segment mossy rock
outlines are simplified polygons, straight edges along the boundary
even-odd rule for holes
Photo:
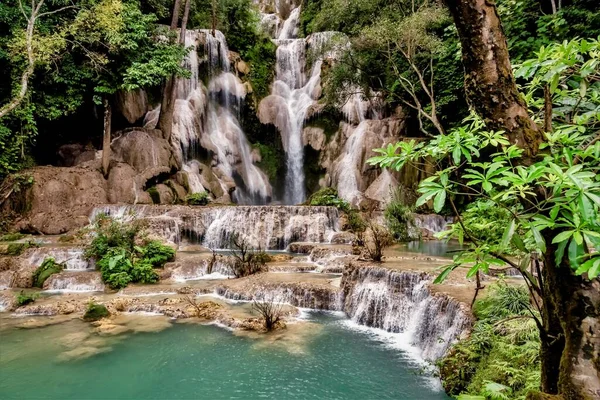
[[[110,316],[110,312],[108,310],[105,305],[99,304],[91,303],[88,307],[82,319],[85,321],[91,322],[99,320],[103,318],[106,318]]]
[[[64,268],[64,264],[57,263],[52,257],[46,257],[42,263],[36,270],[33,275],[33,285],[40,288],[43,288],[44,283],[51,275],[62,272]]]

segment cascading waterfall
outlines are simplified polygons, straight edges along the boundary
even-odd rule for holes
[[[470,324],[470,318],[459,302],[444,295],[433,295],[427,287],[429,280],[427,274],[407,271],[397,271],[376,267],[362,267],[349,274],[345,275],[347,291],[344,311],[358,324],[381,329],[390,332],[401,333],[411,345],[415,346],[420,350],[422,359],[433,361],[443,356],[449,347]]]
[[[80,292],[102,292],[106,288],[99,273],[93,272],[64,272],[57,274],[51,275],[46,281],[44,285],[44,289],[53,292],[75,293]]]
[[[146,206],[124,205],[109,205],[96,208],[92,211],[91,220],[102,214],[127,221],[137,218],[146,220],[149,228],[152,232],[174,243],[180,243],[182,236],[213,249],[229,249],[232,236],[237,233],[254,248],[277,250],[285,249],[292,242],[328,243],[335,232],[339,230],[338,221],[339,215],[336,207],[280,206],[218,206],[202,208],[194,208],[179,206]]]
[[[191,77],[178,79],[172,136],[172,143],[177,152],[176,156],[182,162],[184,171],[188,174],[191,192],[201,192],[205,190],[196,158],[200,156],[200,148],[212,155],[211,165],[224,193],[229,193],[235,182],[236,189],[233,194],[233,201],[244,204],[264,204],[271,198],[271,187],[265,174],[254,165],[249,144],[239,122],[239,115],[246,89],[238,77],[230,72],[229,52],[224,35],[219,31],[205,30],[187,30],[185,40],[186,47],[196,48],[203,42],[204,59],[199,59],[197,51],[193,49],[185,58],[184,65],[191,73]],[[147,114],[145,127],[154,127],[160,111],[159,107]],[[209,79],[207,87],[199,79],[199,71],[202,67],[206,69]]]
[[[32,249],[26,261],[31,265],[40,266],[43,262],[45,258],[51,257],[58,263],[65,265],[65,270],[70,271],[78,271],[93,270],[94,268],[93,262],[88,260],[84,256],[84,250],[80,248],[49,248],[41,247],[43,248]]]
[[[299,204],[306,199],[304,168],[304,147],[302,135],[304,122],[311,106],[315,105],[320,93],[320,77],[322,62],[322,57],[315,59],[307,79],[306,68],[306,51],[308,46],[312,45],[316,55],[319,46],[332,37],[335,32],[327,32],[317,33],[306,39],[297,38],[300,6],[292,10],[280,31],[276,29],[271,33],[276,35],[274,41],[277,46],[276,56],[277,60],[275,81],[272,86],[271,94],[261,101],[259,108],[259,117],[262,123],[270,123],[276,126],[280,132],[286,155],[285,204]]]

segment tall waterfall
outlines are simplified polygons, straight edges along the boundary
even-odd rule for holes
[[[233,200],[242,204],[264,204],[270,199],[272,190],[267,177],[253,162],[250,146],[239,122],[240,111],[246,92],[245,86],[230,70],[229,52],[224,35],[219,31],[205,30],[187,30],[184,44],[192,49],[185,57],[184,65],[191,73],[191,77],[178,79],[172,138],[172,143],[187,175],[191,192],[204,192],[198,159],[202,153],[208,153],[211,158],[209,163],[219,180],[223,192],[227,194],[234,185]],[[146,115],[146,125],[151,127],[157,123],[159,107]],[[208,74],[208,82],[206,86],[199,78],[199,69],[205,70]],[[197,48],[203,44],[203,58],[199,59]]]
[[[306,199],[304,168],[304,147],[302,135],[304,122],[310,109],[316,102],[321,93],[320,80],[322,61],[320,57],[314,60],[310,71],[306,71],[307,63],[307,48],[312,46],[316,54],[318,46],[331,37],[335,33],[331,32],[317,33],[306,39],[297,38],[300,13],[300,7],[293,9],[280,30],[278,28],[271,30],[277,47],[276,56],[277,60],[276,71],[276,77],[271,89],[271,94],[261,101],[259,108],[259,117],[262,123],[270,123],[276,126],[280,132],[286,155],[285,204],[299,204]],[[263,22],[273,20],[268,16],[263,15]]]

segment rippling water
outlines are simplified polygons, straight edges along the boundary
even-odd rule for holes
[[[415,363],[408,354],[368,330],[353,329],[343,317],[309,313],[301,323],[289,325],[287,335],[274,335],[258,338],[235,334],[219,327],[190,324],[171,324],[164,319],[157,325],[165,329],[158,332],[132,333],[109,337],[99,337],[89,325],[77,321],[36,329],[5,329],[0,332],[0,399],[289,399],[448,399],[433,380],[419,374],[422,365]],[[149,322],[146,331],[154,330]]]

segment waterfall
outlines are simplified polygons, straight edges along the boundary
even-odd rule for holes
[[[200,155],[208,153],[212,159],[209,163],[219,180],[220,187],[226,195],[235,182],[236,189],[233,193],[233,201],[244,204],[263,204],[270,200],[272,190],[267,177],[259,168],[254,165],[250,146],[239,122],[240,112],[246,92],[245,86],[230,70],[229,52],[225,38],[221,31],[203,30],[186,30],[185,46],[193,49],[185,56],[184,67],[190,71],[192,77],[176,79],[176,98],[172,136],[172,144],[183,170],[188,176],[190,192],[200,192],[210,188],[202,186],[198,164]],[[146,114],[145,127],[153,127],[157,124],[160,106]],[[199,69],[206,70],[209,79],[206,87],[199,77]],[[203,58],[199,57],[197,49],[202,46]]]
[[[285,196],[284,200],[286,204],[299,204],[306,200],[304,168],[304,147],[302,136],[304,122],[311,107],[315,105],[321,93],[320,78],[323,55],[319,54],[313,62],[311,70],[306,73],[307,55],[307,48],[312,47],[316,56],[320,46],[334,35],[334,32],[324,32],[315,34],[306,39],[297,38],[300,7],[293,9],[280,30],[275,29],[275,42],[277,46],[276,57],[276,76],[269,96],[262,100],[259,106],[259,117],[262,123],[269,123],[275,125],[280,132],[286,157]],[[266,18],[273,19],[263,16],[263,22]]]
[[[459,302],[445,295],[432,294],[427,286],[430,282],[426,274],[407,271],[397,271],[376,267],[361,267],[344,273],[346,294],[344,311],[358,324],[381,329],[395,333],[402,333],[408,342],[419,349],[423,359],[433,361],[443,356],[452,343],[470,326],[470,317]]]
[[[338,211],[335,207],[281,206],[217,206],[200,208],[180,206],[146,206],[124,205],[109,205],[95,208],[91,215],[91,220],[101,214],[128,221],[137,218],[147,221],[149,230],[154,234],[158,235],[174,243],[180,243],[183,236],[197,243],[201,243],[206,247],[214,249],[229,249],[232,235],[239,234],[253,247],[265,250],[283,250],[292,242],[328,243],[335,232],[339,232]]]
[[[100,273],[94,272],[62,272],[64,273],[54,274],[49,277],[44,284],[44,289],[51,292],[73,293],[82,292],[99,292],[104,291],[105,286],[102,281]]]
[[[80,248],[54,248],[42,247],[31,250],[27,259],[28,264],[38,267],[42,264],[45,258],[50,257],[54,259],[56,263],[65,264],[65,270],[72,271],[78,271],[93,270],[94,266],[92,262],[85,259],[84,254],[84,250]]]

